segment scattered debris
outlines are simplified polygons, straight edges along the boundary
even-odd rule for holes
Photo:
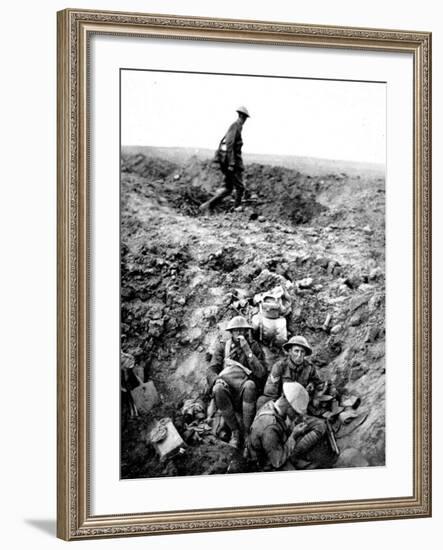
[[[149,381],[145,383],[142,383],[131,391],[132,398],[139,413],[149,413],[159,402],[159,397],[157,391],[153,382]]]
[[[364,338],[364,342],[367,343],[372,343],[376,341],[380,334],[380,328],[377,326],[371,326],[373,327],[369,327]]]
[[[197,420],[185,425],[185,430],[183,436],[188,444],[194,444],[202,442],[205,437],[212,433],[212,429],[210,425],[204,422],[198,421]]]
[[[331,401],[331,405],[330,410],[329,410],[323,413],[322,417],[329,420],[339,415],[344,409],[344,407],[339,405],[338,399],[334,399]]]
[[[355,395],[347,395],[342,397],[341,401],[341,405],[346,408],[346,407],[350,407],[354,409],[358,408],[360,406],[361,402],[361,398]]]
[[[356,416],[352,413],[351,417],[350,417],[348,422],[340,424],[340,426],[336,434],[336,438],[340,439],[348,436],[358,428],[365,422],[368,416],[368,412],[362,412]]]
[[[156,422],[155,426],[149,434],[149,441],[154,447],[161,460],[171,456],[176,453],[182,453],[184,450],[184,442],[175,427],[170,418],[164,418]]]
[[[354,313],[350,319],[349,324],[352,326],[357,326],[361,324],[362,322],[362,317],[361,313],[357,312],[355,313]]]
[[[382,269],[378,266],[378,267],[372,269],[369,274],[369,280],[372,281],[376,280],[385,275]]]
[[[206,418],[205,407],[204,402],[200,399],[187,399],[183,404],[181,412],[184,420],[187,424],[196,420],[198,421]]]

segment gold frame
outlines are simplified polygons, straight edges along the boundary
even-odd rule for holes
[[[198,17],[109,12],[68,9],[58,13],[58,315],[58,484],[57,535],[65,540],[106,537],[179,533],[404,518],[427,517],[431,515],[431,160],[431,33],[306,25],[246,20],[214,19]],[[243,42],[259,44],[285,44],[412,53],[414,62],[414,215],[413,261],[414,292],[413,301],[414,328],[413,333],[414,393],[413,497],[287,505],[262,506],[126,515],[92,516],[88,507],[88,417],[87,413],[88,345],[88,204],[87,52],[88,39],[93,33]]]

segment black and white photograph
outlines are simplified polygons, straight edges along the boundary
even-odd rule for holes
[[[289,477],[299,470],[384,467],[385,463],[385,230],[386,86],[384,82],[303,78],[276,76],[127,69],[120,69],[120,478],[127,479],[285,471]]]

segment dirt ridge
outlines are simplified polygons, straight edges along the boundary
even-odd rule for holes
[[[153,379],[161,395],[161,405],[150,415],[134,419],[122,418],[122,477],[143,477],[224,473],[232,457],[232,450],[222,442],[209,438],[189,446],[186,456],[160,464],[146,438],[154,418],[169,415],[182,433],[185,427],[180,407],[187,398],[204,398],[206,368],[213,345],[231,317],[239,312],[250,318],[256,310],[252,296],[279,283],[288,286],[293,306],[288,321],[289,334],[304,334],[315,350],[312,360],[325,380],[331,380],[342,392],[357,393],[362,399],[361,411],[368,413],[366,421],[352,433],[339,441],[342,449],[357,449],[365,464],[383,465],[385,448],[384,401],[384,179],[379,177],[348,175],[342,172],[319,176],[312,176],[296,169],[252,163],[246,165],[244,181],[247,190],[243,207],[235,211],[228,199],[210,216],[201,216],[197,208],[221,183],[221,175],[211,162],[193,157],[182,163],[136,153],[122,155],[122,243],[121,247],[122,351],[130,353],[146,378]],[[301,288],[298,282],[308,278],[313,280],[307,288]]]

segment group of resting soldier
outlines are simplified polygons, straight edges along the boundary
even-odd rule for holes
[[[291,464],[298,468],[303,461],[306,467],[320,467],[313,453],[324,438],[327,428],[325,421],[307,414],[310,398],[322,384],[314,367],[305,362],[305,357],[313,353],[304,336],[293,336],[288,342],[285,315],[290,311],[290,298],[285,288],[281,288],[281,296],[278,302],[273,295],[264,295],[260,303],[260,312],[252,318],[252,327],[241,315],[232,319],[227,328],[230,336],[226,342],[220,342],[215,349],[206,375],[214,402],[231,434],[230,445],[239,449],[243,445],[246,455],[258,462],[262,469],[279,469]],[[200,211],[212,211],[213,207],[235,189],[235,207],[240,206],[244,190],[242,179],[244,168],[241,154],[242,144],[242,127],[250,115],[245,106],[237,108],[238,117],[220,143],[216,159],[225,178],[224,186],[209,200],[200,206]],[[282,347],[287,354],[285,358],[280,359]],[[255,340],[250,336],[254,330]]]
[[[229,444],[238,449],[244,448],[244,454],[257,463],[260,469],[267,470],[287,468],[310,468],[321,467],[315,451],[322,445],[327,428],[324,420],[308,414],[310,398],[323,384],[315,368],[304,359],[313,353],[304,336],[294,336],[281,346],[287,355],[268,366],[261,346],[252,336],[253,328],[242,315],[230,320],[227,329],[230,338],[217,344],[207,371],[207,379],[215,404],[231,434]]]

